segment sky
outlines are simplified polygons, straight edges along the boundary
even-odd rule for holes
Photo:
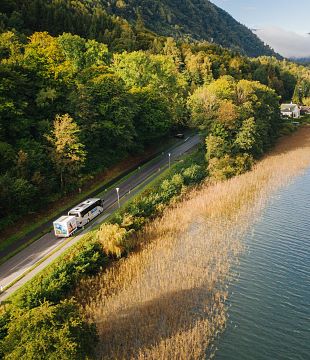
[[[277,52],[286,57],[310,57],[310,21],[310,0],[210,0],[215,4],[225,10],[241,23],[252,29],[257,29],[256,34],[266,43],[276,50]]]

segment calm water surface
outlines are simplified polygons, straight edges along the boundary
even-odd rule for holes
[[[252,359],[256,360],[265,359],[310,359],[310,170],[303,175],[299,177],[291,184],[276,194],[258,222],[247,236],[246,241],[248,249],[241,259],[241,263],[237,270],[240,278],[229,287],[231,292],[228,327],[217,344],[218,350],[215,357],[217,360]]]

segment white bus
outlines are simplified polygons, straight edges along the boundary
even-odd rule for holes
[[[69,217],[70,216],[75,216],[76,218],[77,224],[80,228],[89,222],[94,218],[103,212],[103,200],[99,199],[100,198],[96,198],[94,199],[89,199],[79,204],[68,212]]]

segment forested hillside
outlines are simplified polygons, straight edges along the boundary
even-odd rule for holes
[[[108,45],[67,33],[54,37],[45,32],[35,33],[26,40],[23,34],[5,32],[0,35],[0,99],[0,154],[1,158],[0,201],[1,226],[5,226],[23,214],[39,209],[42,205],[78,188],[93,174],[109,166],[131,152],[142,150],[144,146],[165,135],[174,127],[188,124],[189,115],[188,98],[197,87],[208,84],[222,76],[229,75],[237,79],[257,80],[274,89],[284,100],[289,100],[294,96],[300,98],[309,96],[309,70],[286,62],[280,62],[273,58],[248,59],[211,44],[205,43],[197,44],[177,43],[171,38],[157,38],[157,46],[153,51],[109,52]]]
[[[186,37],[191,39],[212,41],[223,46],[240,52],[249,56],[258,56],[265,55],[272,56],[276,55],[272,49],[264,44],[261,40],[246,27],[238,22],[228,13],[207,0],[159,0],[155,1],[151,0],[115,0],[109,1],[103,0],[107,7],[112,13],[120,15],[130,21],[141,20],[146,24],[148,28],[160,35],[182,38]]]
[[[146,28],[156,28],[155,14],[160,14],[168,29],[176,17],[164,19],[177,5],[173,2],[112,2],[111,6],[99,0],[81,1],[3,0],[0,5],[2,14],[0,18],[0,101],[0,228],[6,226],[25,214],[36,211],[44,205],[78,189],[94,175],[131,153],[136,153],[178,127],[190,125],[191,104],[189,99],[196,89],[224,76],[229,75],[238,81],[244,79],[257,81],[275,90],[282,99],[288,101],[307,102],[310,95],[310,72],[308,68],[271,57],[249,58],[209,42],[202,42],[158,36]],[[196,8],[215,11],[210,2],[180,2],[177,13],[191,14]],[[137,14],[137,23],[131,23],[111,13],[128,14],[130,22]],[[214,15],[214,27],[218,26],[216,19],[224,19]],[[219,26],[218,33],[224,34],[224,29]]]
[[[0,6],[0,27],[7,29],[13,28],[29,34],[35,31],[46,31],[54,35],[59,35],[63,32],[68,32],[107,43],[112,50],[125,49],[129,50],[150,48],[155,36],[148,29],[159,35],[200,40],[213,41],[218,44],[238,51],[249,56],[276,55],[269,47],[264,45],[262,41],[247,28],[236,21],[226,12],[206,0],[193,1],[189,0],[114,0],[110,1],[102,0],[80,0],[74,1],[56,0],[2,0]]]
[[[124,50],[147,49],[152,46],[155,35],[143,27],[131,25],[124,19],[110,14],[100,0],[78,0],[74,1],[60,0],[3,0],[0,4],[0,29],[1,31],[14,29],[26,35],[30,35],[34,32],[39,31],[46,31],[53,35],[59,35],[66,31],[90,39],[95,39],[108,45],[113,51]]]

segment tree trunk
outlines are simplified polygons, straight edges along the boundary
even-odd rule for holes
[[[61,191],[63,191],[64,184],[63,183],[63,170],[61,170],[60,173],[61,188]]]

